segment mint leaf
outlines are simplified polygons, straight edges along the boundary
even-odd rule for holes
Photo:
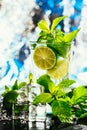
[[[83,118],[87,117],[87,112],[82,113],[84,114],[81,113],[80,118]]]
[[[62,88],[66,88],[73,84],[74,82],[75,84],[75,80],[65,79],[63,80],[56,86],[60,88],[58,89]]]
[[[39,103],[49,103],[53,101],[53,98],[51,94],[49,93],[43,93],[39,95],[34,99],[33,104],[35,104],[35,105]]]
[[[59,17],[54,19],[52,23],[51,30],[52,33],[53,31],[56,27],[63,19],[67,17],[68,16],[61,16]]]
[[[52,111],[55,116],[59,116],[57,117],[59,118],[61,122],[68,122],[72,120],[71,116],[72,118],[72,109],[69,103],[62,99],[60,99],[57,101],[58,100],[53,101],[51,105],[52,107]]]
[[[62,30],[57,29],[54,31],[54,35],[55,43],[65,42],[64,41],[63,36],[64,38],[64,32],[60,31]]]
[[[71,44],[62,42],[60,42],[56,43],[58,42],[55,43],[47,44],[47,46],[54,50],[56,52],[57,52],[58,55],[62,57],[65,57],[67,55],[67,51],[68,53],[71,47]]]
[[[6,84],[5,87],[5,91],[8,92],[11,90]]]
[[[77,34],[80,30],[79,28],[78,30],[74,30],[74,31],[67,34],[65,34],[64,39],[64,40],[67,44],[67,42],[72,42],[75,38]]]
[[[71,100],[72,102],[72,104],[78,104],[87,100],[87,88],[84,87],[86,86],[80,86],[76,88],[73,90],[73,95]]]
[[[56,98],[63,96],[68,93],[72,91],[72,88],[71,90],[70,85],[71,85],[76,82],[74,80],[66,79],[65,79],[61,81],[57,86],[58,89],[56,93],[55,94]]]
[[[51,94],[54,93],[54,92],[56,88],[54,82],[49,78],[51,77],[46,74],[43,75],[38,78],[40,79],[37,79],[37,83],[43,86],[44,88],[44,92],[50,92]]]
[[[53,42],[54,38],[52,34],[47,31],[48,32],[43,32],[42,30],[39,34],[39,36],[37,40],[37,43],[41,43],[39,44],[43,43],[44,43],[44,44]]]
[[[9,89],[9,87],[5,85],[5,90],[2,94],[3,98],[6,94],[7,93],[12,90],[11,89],[10,87]]]
[[[18,80],[16,80],[13,85],[12,88],[12,90],[18,90],[19,88],[18,84]]]
[[[6,94],[3,99],[3,106],[6,110],[7,109],[11,108],[12,105],[16,100],[18,96],[18,92],[14,90],[12,90],[7,93]]]
[[[79,104],[79,109],[77,109],[75,113],[77,117],[82,118],[87,117],[87,103],[81,103],[83,104]]]
[[[53,82],[51,80],[48,84],[49,90],[51,94],[53,94],[57,88]]]
[[[18,87],[20,89],[26,85],[26,82],[21,82]]]
[[[41,30],[45,32],[49,31],[49,27],[46,21],[45,20],[41,20],[38,24],[38,26]]]
[[[49,82],[51,81],[50,76],[49,76],[46,74],[45,74],[41,76],[37,79],[37,83],[43,86],[44,86],[44,90],[45,92],[49,92]]]

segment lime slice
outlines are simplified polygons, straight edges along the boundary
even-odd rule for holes
[[[51,68],[53,69],[47,70],[48,75],[55,79],[59,79],[62,78],[68,74],[69,65],[69,61],[65,59],[57,61],[57,65],[56,63],[55,67]]]
[[[55,66],[56,62],[56,56],[53,50],[46,46],[38,46],[40,47],[36,47],[34,53],[33,58],[35,63],[38,68],[43,69],[45,70],[50,69]]]

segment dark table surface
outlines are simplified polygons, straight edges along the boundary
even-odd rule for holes
[[[0,120],[0,130],[87,130],[87,120],[83,121],[85,120],[83,120],[82,124],[78,122],[78,124],[63,124],[65,123],[57,124],[52,124],[52,119],[50,122],[49,120],[45,122],[41,121],[43,122],[32,122],[21,120]]]
[[[20,120],[0,120],[0,130],[49,130],[50,128],[50,122],[42,122],[44,121],[40,122],[32,122]]]

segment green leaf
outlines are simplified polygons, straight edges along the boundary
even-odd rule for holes
[[[87,101],[79,105],[82,110],[87,111]]]
[[[70,110],[72,110],[70,104],[63,99],[59,99],[58,101],[56,100],[52,102],[52,110],[54,115],[62,115],[62,114],[69,117],[72,115],[72,111]]]
[[[87,119],[87,112],[83,113],[82,115],[82,112],[80,118],[85,118],[86,117]]]
[[[43,93],[39,95],[34,99],[33,104],[35,104],[35,105],[39,103],[49,103],[53,101],[53,98],[51,94],[49,93]]]
[[[13,90],[9,92],[5,95],[5,99],[10,103],[11,103],[15,102],[16,98],[17,100],[18,92],[14,90]]]
[[[43,75],[38,78],[40,79],[37,79],[37,83],[43,86],[44,88],[44,92],[50,92],[51,94],[54,93],[54,92],[56,88],[55,84],[54,83],[50,78],[51,77],[46,74]]]
[[[35,43],[31,45],[31,49],[34,50],[36,48],[37,44]]]
[[[9,109],[16,100],[18,96],[18,92],[16,90],[12,90],[7,93],[6,94],[3,99],[3,105],[5,109]]]
[[[54,90],[55,90],[54,93],[55,97],[58,98],[62,96],[64,96],[68,93],[72,91],[72,88],[71,90],[70,85],[71,85],[76,82],[74,80],[66,79],[65,79],[63,80],[56,86]]]
[[[87,117],[87,102],[86,104],[85,102],[78,105],[79,106],[77,110],[75,110],[75,115],[80,118],[82,118]]]
[[[53,101],[51,105],[52,107],[52,111],[54,115],[58,116],[58,118],[59,118],[61,122],[69,122],[71,120],[72,114],[72,109],[69,103],[63,99],[59,99],[57,102],[57,100]]]
[[[37,40],[37,42],[41,44],[41,43],[44,44],[45,43],[46,45],[47,39],[47,34],[43,35],[40,35]]]
[[[21,82],[18,87],[19,89],[23,88],[26,84],[26,82]]]
[[[51,81],[50,76],[49,76],[46,74],[45,74],[41,76],[37,79],[37,83],[43,86],[44,86],[44,90],[45,92],[49,92],[49,82]]]
[[[39,36],[37,40],[37,44],[38,43],[42,44],[40,43],[44,44],[53,42],[54,38],[52,34],[50,33],[48,32],[50,31],[45,32],[41,31],[39,34]]]
[[[47,44],[47,46],[54,50],[56,52],[57,52],[58,55],[62,57],[66,57],[67,53],[67,51],[68,53],[71,47],[71,44],[69,43],[60,42],[56,43],[58,42],[55,43]]]
[[[64,42],[63,36],[64,38],[64,32],[60,31],[62,30],[56,29],[54,32],[55,43],[57,43]]]
[[[78,110],[74,110],[75,112],[76,117],[80,117],[83,112],[81,109],[76,109]]]
[[[6,84],[5,87],[5,91],[7,92],[11,90]]]
[[[77,34],[80,30],[79,28],[78,30],[74,30],[74,31],[67,34],[65,34],[64,39],[64,40],[67,44],[67,42],[72,42],[75,38]]]
[[[38,24],[38,26],[41,30],[45,32],[49,31],[49,27],[46,21],[45,20],[41,20]]]
[[[18,84],[18,80],[16,80],[13,85],[12,88],[12,90],[18,90],[19,88]]]
[[[73,84],[74,82],[75,84],[75,80],[67,79],[62,80],[57,86],[58,87],[60,88],[58,89],[62,88],[66,88]]]
[[[73,95],[71,101],[72,99],[72,104],[78,104],[87,100],[87,88],[84,87],[86,86],[80,86],[76,88],[73,90]]]
[[[54,85],[56,84],[51,81],[49,81],[48,85],[50,93],[52,94],[56,91],[57,87]]]
[[[7,93],[12,90],[11,89],[10,87],[9,89],[9,87],[5,85],[5,90],[2,94],[3,98],[6,94]]]
[[[51,30],[52,33],[53,31],[56,27],[63,19],[67,17],[68,16],[61,16],[59,17],[54,19],[52,23]]]
[[[64,96],[70,92],[71,92],[71,88],[62,88],[58,90],[55,94],[56,98],[58,98]]]

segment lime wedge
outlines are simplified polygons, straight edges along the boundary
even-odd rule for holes
[[[35,48],[33,56],[34,62],[38,68],[46,70],[50,69],[54,67],[56,63],[56,56],[53,50],[46,46],[40,46]]]
[[[56,67],[54,67],[51,69],[47,70],[48,75],[55,79],[59,79],[62,78],[68,74],[69,64],[69,60],[63,59],[62,60],[58,60],[55,66]]]

